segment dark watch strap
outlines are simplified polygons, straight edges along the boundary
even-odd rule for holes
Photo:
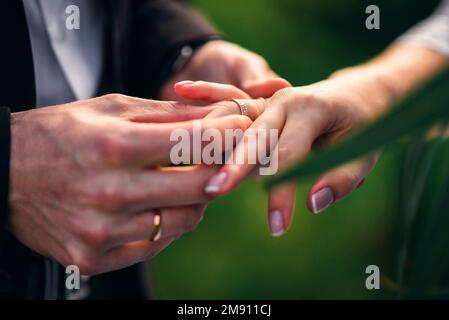
[[[157,92],[159,92],[161,86],[172,76],[180,71],[185,67],[197,50],[207,43],[214,40],[219,40],[223,38],[215,34],[201,39],[184,44],[167,54],[158,77],[160,85],[157,89]]]
[[[0,249],[2,244],[3,235],[6,228],[8,208],[9,190],[10,157],[11,139],[11,134],[10,109],[6,107],[0,107]]]

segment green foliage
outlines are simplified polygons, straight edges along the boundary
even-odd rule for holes
[[[449,249],[449,234],[446,230],[449,226],[449,175],[442,173],[443,182],[440,189],[429,183],[428,176],[436,156],[443,144],[449,116],[449,72],[445,72],[409,97],[390,113],[334,147],[325,150],[310,157],[302,163],[267,182],[267,186],[271,187],[280,183],[320,173],[385,146],[407,135],[411,137],[404,167],[402,189],[402,221],[400,230],[402,235],[401,244],[398,254],[398,271],[396,289],[400,297],[409,297],[413,298],[432,297],[444,295],[449,296],[449,292],[440,288],[445,281],[449,264],[447,253]],[[432,205],[427,207],[420,205],[425,185],[434,190]],[[432,142],[427,143],[427,129],[434,125],[440,126],[440,133]],[[421,218],[418,225],[417,217]]]
[[[397,291],[396,264],[399,244],[403,238],[399,230],[404,230],[400,186],[403,168],[404,144],[395,144],[386,149],[377,167],[363,187],[346,200],[338,203],[321,215],[313,215],[307,212],[305,202],[307,190],[314,176],[300,182],[295,216],[292,227],[285,236],[274,239],[268,233],[266,213],[267,196],[262,187],[255,182],[248,182],[231,195],[214,201],[208,208],[204,221],[196,231],[183,237],[153,260],[151,266],[156,296],[162,298],[214,299],[325,298],[331,299],[360,298],[376,299],[395,297],[397,292],[389,292],[389,285]],[[300,1],[296,0],[193,0],[194,4],[230,39],[264,56],[278,73],[298,86],[321,80],[337,69],[365,61],[380,51],[400,33],[430,13],[438,1],[400,0],[367,1],[351,0],[337,2],[333,0]],[[443,182],[433,185],[449,161],[449,152],[442,152],[445,148],[439,147],[422,193],[422,199],[433,199],[434,190],[442,190]],[[364,11],[367,4],[379,4],[381,8],[382,30],[370,32],[363,28],[365,16]],[[384,278],[379,291],[365,289],[365,267],[371,264],[379,265],[382,274],[393,278],[391,282]],[[415,251],[415,230],[411,227],[406,265]],[[430,204],[419,207],[420,212],[429,213]],[[408,286],[411,270],[407,270],[404,280]]]

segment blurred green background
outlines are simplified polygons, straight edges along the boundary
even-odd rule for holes
[[[365,268],[372,264],[379,265],[383,277],[394,278],[398,243],[397,228],[400,174],[403,149],[399,144],[386,149],[382,159],[363,187],[347,199],[335,205],[323,214],[311,215],[305,207],[306,193],[313,180],[301,182],[297,198],[297,207],[292,227],[284,237],[272,238],[268,231],[266,213],[267,194],[258,182],[248,182],[232,194],[211,203],[203,221],[196,231],[186,235],[152,260],[150,267],[156,297],[162,299],[325,299],[352,298],[373,299],[394,297],[384,284],[381,290],[368,291],[365,286]],[[193,4],[229,39],[264,56],[278,73],[296,85],[302,85],[321,80],[337,69],[365,61],[383,49],[405,30],[431,13],[438,1],[400,0],[371,1],[349,0],[341,1],[323,0],[194,0]],[[381,30],[370,31],[365,28],[365,8],[370,4],[379,5],[381,12]]]

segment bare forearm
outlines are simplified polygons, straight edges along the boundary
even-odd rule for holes
[[[335,73],[330,77],[333,79],[347,80],[353,83],[354,88],[364,100],[372,100],[369,104],[370,112],[376,115],[385,111],[391,107],[399,100],[420,86],[446,68],[449,62],[448,57],[430,49],[413,44],[402,43],[398,43],[389,48],[379,56],[365,64],[358,66],[344,69]]]

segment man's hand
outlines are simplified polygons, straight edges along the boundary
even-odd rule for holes
[[[275,92],[283,88],[291,86],[289,82],[280,78],[272,71],[265,59],[258,55],[229,42],[218,40],[207,43],[198,50],[183,70],[174,76],[163,88],[160,95],[162,100],[175,100],[179,98],[173,90],[173,85],[178,82],[186,80],[199,80],[232,85],[240,89],[253,98],[264,97],[269,97]]]
[[[14,235],[24,244],[39,253],[54,259],[64,265],[76,264],[83,274],[97,274],[125,267],[152,257],[175,239],[196,226],[201,219],[208,197],[203,193],[204,184],[217,172],[217,168],[198,166],[160,169],[159,165],[169,163],[170,148],[177,142],[170,142],[170,133],[177,128],[192,130],[191,120],[203,118],[213,111],[214,107],[197,108],[176,103],[145,100],[119,95],[109,95],[94,99],[53,107],[12,114],[12,135],[10,211],[10,228]],[[202,129],[245,129],[252,123],[248,118],[240,116],[230,116],[217,119],[210,118],[201,121]],[[161,213],[162,223],[162,239],[155,242],[148,241],[155,233],[154,218],[155,209]]]

